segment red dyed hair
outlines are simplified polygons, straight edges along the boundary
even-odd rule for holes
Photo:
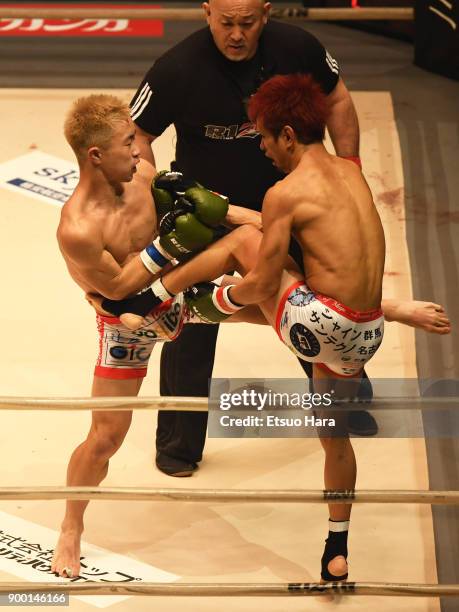
[[[320,142],[324,139],[326,122],[329,112],[329,105],[326,97],[319,85],[310,75],[300,74],[274,76],[261,85],[257,92],[250,98],[248,106],[248,114],[251,121],[261,120],[263,126],[277,138],[284,126],[288,125],[292,127],[300,143],[305,144]]]

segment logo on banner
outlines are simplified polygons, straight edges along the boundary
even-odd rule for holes
[[[63,205],[74,191],[79,179],[79,170],[76,164],[36,150],[7,162],[0,164],[0,186],[13,191],[19,192],[30,197],[56,205]]]
[[[58,532],[21,518],[0,511],[0,571],[16,576],[30,582],[31,590],[34,582],[44,581],[59,584],[95,582],[109,584],[113,582],[131,583],[148,582],[175,582],[179,576],[133,558],[115,553],[103,548],[82,542],[83,555],[80,559],[81,566],[80,575],[69,580],[58,577],[51,571],[51,563],[55,545],[58,537]],[[125,595],[91,596],[84,595],[75,597],[99,608],[104,608],[129,598]]]
[[[145,20],[123,19],[37,19],[7,18],[9,19],[0,19],[0,36],[74,36],[78,37],[91,36],[123,36],[127,37],[144,36],[152,36],[161,37],[164,33],[163,21],[156,19]],[[87,8],[122,9],[144,9],[146,5],[138,4],[72,4],[70,8],[79,9]],[[21,4],[21,8],[51,8],[56,9],[69,7],[69,3],[59,4]],[[18,5],[1,5],[5,7],[14,7]],[[160,8],[151,5],[147,8]]]

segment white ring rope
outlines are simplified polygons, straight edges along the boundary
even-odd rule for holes
[[[361,503],[393,503],[459,505],[459,491],[397,490],[351,490],[347,491],[319,490],[306,490],[218,489],[204,489],[113,487],[92,487],[88,486],[60,487],[44,487],[0,487],[0,500],[55,500],[60,499],[81,500],[96,499],[130,501],[176,501],[185,502],[232,503],[340,503],[348,504]]]
[[[135,410],[176,410],[192,412],[199,411],[207,411],[210,403],[217,404],[216,400],[210,400],[204,397],[165,396],[161,397],[80,397],[69,398],[61,397],[30,397],[0,396],[0,410],[93,410],[110,411],[117,410],[122,411]],[[382,409],[432,409],[459,406],[459,398],[455,397],[375,397],[372,402],[362,401],[355,401],[348,403],[344,400],[335,400],[336,405],[347,404],[346,409],[351,410],[361,410],[363,406],[371,410]]]
[[[162,583],[143,582],[139,583],[105,583],[87,582],[83,583],[17,582],[0,582],[0,593],[50,592],[57,593],[67,593],[71,595],[137,595],[160,596],[207,596],[238,597],[265,596],[274,597],[278,596],[299,597],[304,596],[345,595],[432,597],[459,596],[459,584],[424,584],[361,582],[328,583],[324,584],[314,583]]]

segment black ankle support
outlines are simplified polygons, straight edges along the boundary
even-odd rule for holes
[[[128,312],[142,316],[146,316],[150,312],[157,306],[161,304],[162,300],[156,296],[150,288],[141,293],[132,297],[121,300],[112,300],[105,298],[102,302],[102,306],[104,309],[118,317],[122,314]]]
[[[333,582],[347,579],[348,573],[338,576],[332,575],[328,570],[328,565],[331,560],[337,556],[343,556],[346,560],[348,554],[347,543],[348,531],[336,532],[329,531],[328,537],[326,541],[325,549],[321,561],[321,576],[323,580]]]

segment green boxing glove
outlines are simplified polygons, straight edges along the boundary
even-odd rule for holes
[[[228,198],[217,194],[203,187],[191,187],[185,191],[184,198],[194,206],[194,213],[199,220],[207,226],[214,227],[220,224],[225,218],[228,212]]]
[[[154,200],[159,224],[164,216],[169,212],[173,210],[176,200],[185,193],[186,190],[191,187],[199,187],[200,185],[194,180],[185,178],[183,173],[164,170],[158,173],[154,178],[151,185],[151,190]]]
[[[170,231],[160,236],[159,241],[160,245],[168,254],[177,259],[192,253],[202,250],[214,240],[214,231],[199,221],[193,213],[184,213],[174,219],[174,228]]]
[[[177,198],[172,209],[163,216],[159,224],[160,244],[166,253],[179,260],[188,254],[197,252],[203,249],[216,239],[219,235],[214,230],[226,216],[228,209],[228,200],[202,187],[191,187],[185,191],[184,195]]]
[[[169,261],[173,259],[182,259],[186,256],[204,249],[220,235],[212,229],[225,218],[228,210],[228,203],[227,198],[218,195],[206,189],[193,180],[185,178],[181,172],[160,171],[153,180],[151,188],[157,214],[159,235],[154,242],[141,252],[140,256],[145,266],[151,273],[155,274]]]
[[[161,184],[160,180],[163,175],[167,173],[167,171],[162,171],[156,175],[151,184],[151,190],[153,197],[156,210],[158,223],[159,223],[164,216],[173,209],[175,199],[173,193],[163,188],[156,186]]]
[[[195,285],[186,290],[184,294],[185,301],[191,311],[199,317],[204,323],[218,323],[225,320],[243,307],[231,301],[228,295],[229,289],[235,285],[228,285],[224,287],[220,287],[212,282],[202,282]]]

